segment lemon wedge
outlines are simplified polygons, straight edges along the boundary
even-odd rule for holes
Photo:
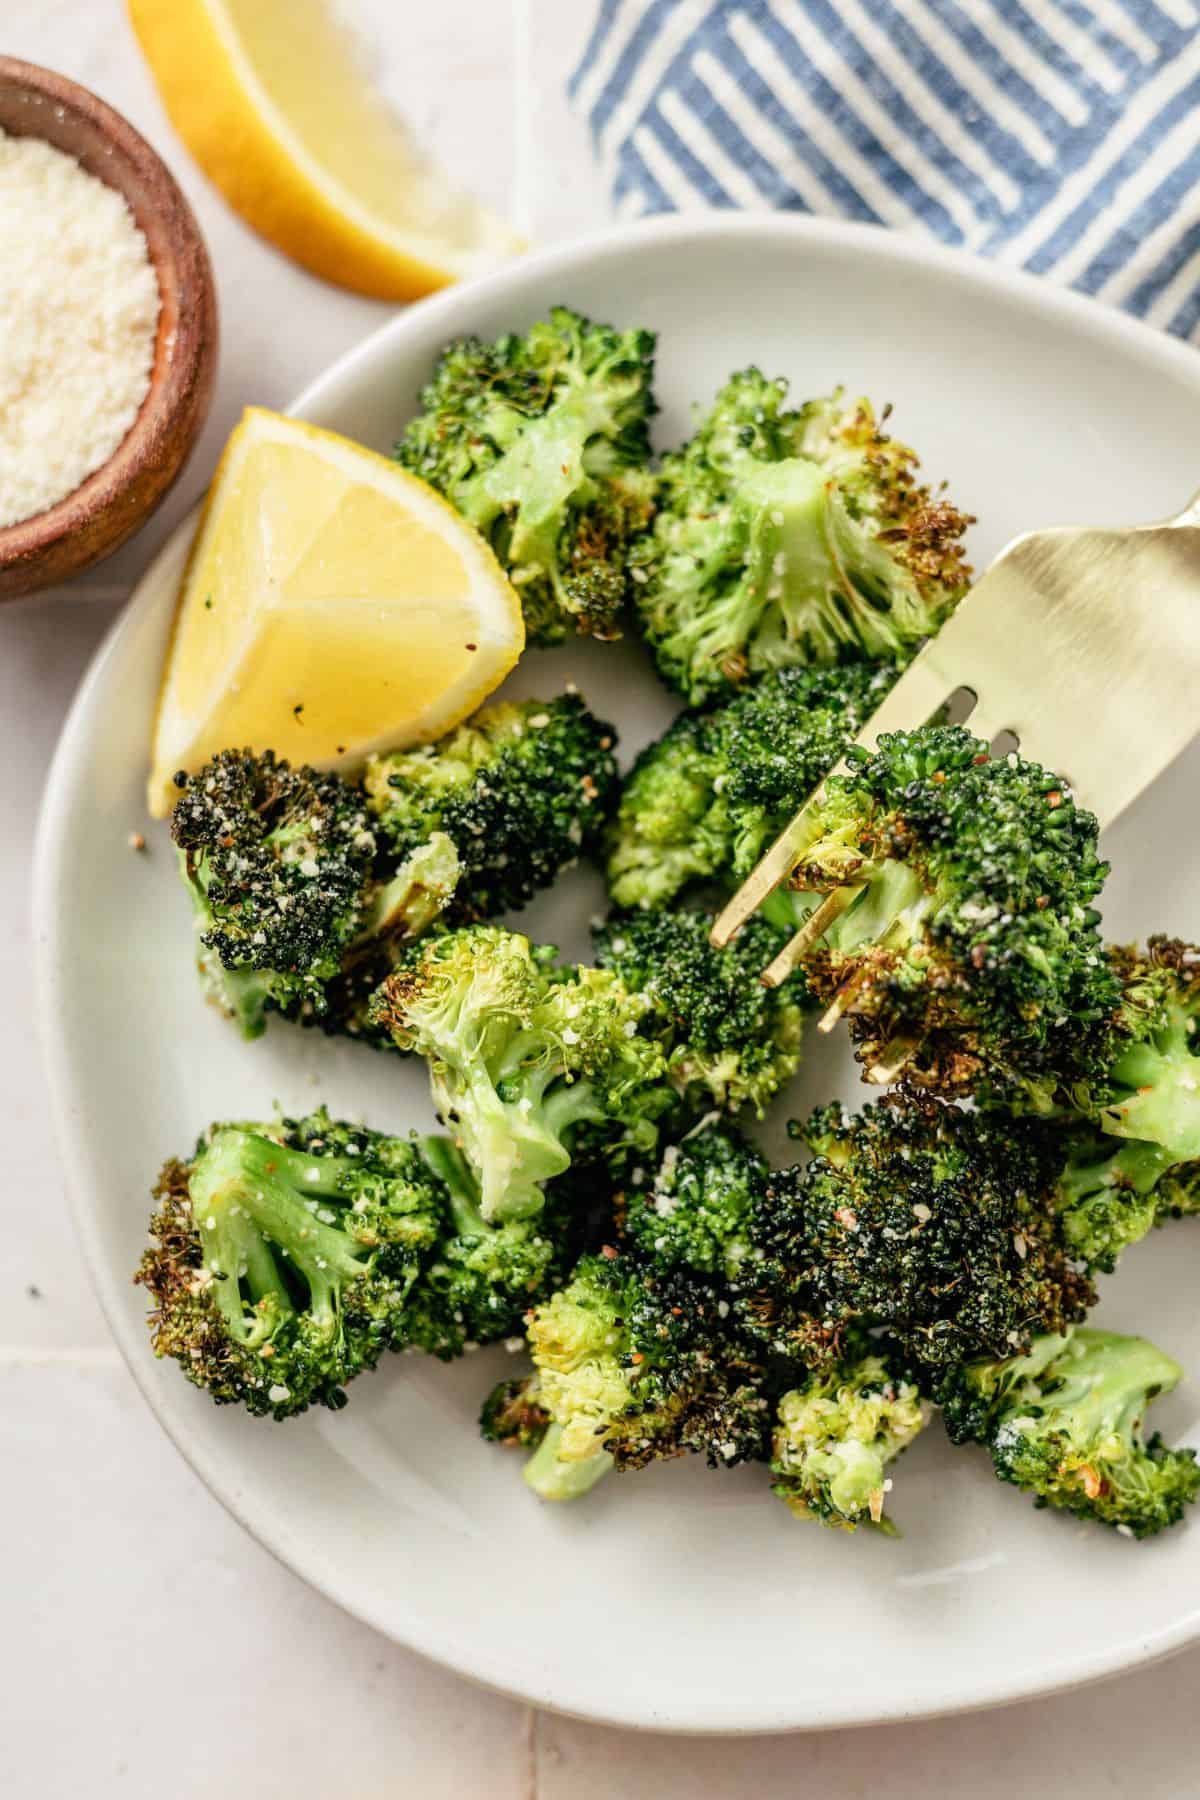
[[[250,407],[228,441],[202,514],[184,576],[159,701],[148,793],[151,814],[164,817],[178,795],[175,771],[193,772],[223,747],[271,748],[291,762],[352,770],[372,751],[411,746],[438,737],[475,709],[515,665],[525,642],[520,602],[485,541],[439,495],[390,460],[329,431],[266,410]]]
[[[294,260],[332,282],[375,297],[405,300],[428,293],[524,247],[511,229],[475,201],[458,193],[424,160],[361,66],[354,43],[325,0],[129,0],[129,16],[172,122],[195,159],[243,219]]]

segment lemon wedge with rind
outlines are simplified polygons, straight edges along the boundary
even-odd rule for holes
[[[272,749],[288,761],[352,771],[371,753],[431,741],[475,710],[515,665],[525,642],[520,602],[485,540],[434,491],[389,459],[325,429],[252,407],[230,437],[210,490],[185,570],[159,700],[147,799],[153,816],[165,816],[177,796],[176,771],[194,772],[222,748]]]
[[[129,15],[171,121],[197,162],[242,218],[292,259],[333,283],[382,299],[412,299],[482,270],[525,247],[510,227],[472,199],[456,192],[418,151],[399,119],[372,86],[352,39],[326,0],[129,0]]]

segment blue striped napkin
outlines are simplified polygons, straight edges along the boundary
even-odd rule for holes
[[[614,202],[623,216],[705,207],[774,208],[835,215],[913,230],[1067,282],[1182,336],[1200,339],[1200,0],[601,0],[597,21],[570,85],[610,177]]]

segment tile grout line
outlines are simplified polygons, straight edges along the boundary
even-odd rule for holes
[[[526,1748],[526,1777],[525,1800],[538,1800],[539,1780],[538,1758],[539,1750],[539,1710],[531,1705],[527,1710],[527,1718],[525,1744]]]

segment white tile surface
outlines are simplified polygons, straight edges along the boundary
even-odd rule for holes
[[[26,888],[36,794],[68,696],[116,605],[96,589],[121,590],[205,479],[229,426],[245,402],[281,403],[389,310],[321,286],[245,231],[189,162],[159,107],[117,0],[5,0],[3,50],[60,68],[113,100],[166,155],[202,219],[218,272],[225,329],[221,378],[213,419],[187,478],[158,522],[73,595],[0,608],[0,979],[7,1030],[0,1044],[0,1083],[7,1127],[0,1262],[0,1533],[6,1548],[0,1674],[0,1796],[36,1800],[191,1800],[244,1792],[265,1800],[317,1793],[429,1800],[669,1800],[696,1795],[976,1796],[976,1800],[1096,1800],[1099,1795],[1179,1800],[1200,1790],[1191,1694],[1200,1675],[1200,1653],[1084,1693],[984,1716],[804,1739],[685,1741],[623,1734],[543,1716],[465,1685],[354,1624],[274,1563],[213,1502],[154,1424],[112,1349],[74,1251],[32,1036]],[[604,192],[562,88],[589,28],[594,0],[342,0],[367,35],[386,84],[443,162],[543,242],[593,228],[604,219]]]

